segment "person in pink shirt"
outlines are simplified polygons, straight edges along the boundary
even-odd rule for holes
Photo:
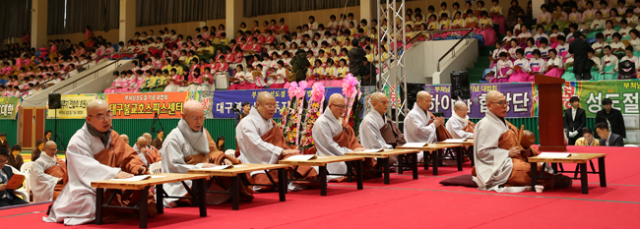
[[[209,67],[205,67],[203,72],[200,78],[201,85],[200,86],[197,90],[200,91],[211,91],[215,90],[214,80],[214,76],[211,73],[211,68]]]
[[[246,89],[245,75],[244,70],[242,65],[237,65],[236,68],[236,72],[234,76],[235,77],[230,78],[231,84],[228,89],[229,90],[242,90]]]
[[[10,64],[9,62],[3,62],[3,66],[0,70],[0,75],[8,75],[12,73],[13,72],[13,68]]]
[[[212,69],[212,73],[215,75],[222,74],[226,74],[229,68],[229,64],[225,61],[225,59],[224,55],[221,55],[218,59],[218,60],[214,65]]]
[[[117,91],[118,85],[119,87],[120,82],[119,78],[120,74],[118,71],[114,71],[113,73],[114,79],[110,87],[106,89],[105,89],[104,93],[116,93]]]
[[[232,55],[233,59],[233,62],[231,63],[237,64],[242,62],[244,56],[241,48],[240,47],[236,47],[236,49],[229,55]]]
[[[164,91],[167,92],[174,92],[179,90],[181,84],[184,79],[181,75],[178,75],[176,69],[171,69],[171,76],[169,80],[168,81],[168,85],[166,86]]]
[[[266,35],[264,44],[267,45],[273,44],[275,41],[275,36],[274,38],[272,30],[267,30],[267,37]]]

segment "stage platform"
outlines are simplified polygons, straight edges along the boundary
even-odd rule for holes
[[[589,174],[589,195],[581,194],[579,181],[574,181],[572,188],[557,190],[546,190],[542,194],[529,191],[521,193],[497,193],[462,187],[446,187],[439,184],[441,180],[460,175],[470,173],[470,163],[466,163],[462,172],[457,171],[457,166],[439,167],[440,176],[432,176],[431,171],[419,170],[419,180],[413,180],[410,173],[392,174],[391,185],[384,185],[382,178],[364,181],[364,190],[355,190],[356,183],[330,183],[327,196],[320,196],[319,190],[309,190],[288,193],[286,202],[279,202],[277,192],[267,193],[257,193],[253,202],[241,204],[239,211],[231,210],[230,203],[208,207],[208,217],[200,218],[195,207],[166,209],[165,213],[149,220],[148,228],[296,228],[469,228],[637,228],[640,222],[640,148],[569,147],[570,152],[606,153],[607,187],[601,189],[597,175]],[[49,204],[34,205],[0,210],[0,219],[3,228],[138,228],[138,221],[113,224],[65,227],[61,224],[45,223],[40,220],[45,214]],[[563,167],[572,171],[576,166],[568,164]]]

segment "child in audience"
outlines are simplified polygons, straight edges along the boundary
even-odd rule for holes
[[[620,21],[620,25],[621,27],[618,31],[621,37],[621,40],[629,40],[630,38],[630,34],[629,34],[632,29],[632,28],[628,26],[628,22],[625,18]]]
[[[557,51],[554,49],[550,49],[549,51],[549,55],[550,57],[547,63],[545,71],[545,75],[548,76],[559,78],[561,78],[564,72],[563,66],[564,67],[562,58],[561,57],[557,55]]]
[[[535,42],[533,38],[528,38],[526,41],[527,46],[524,50],[525,56],[527,59],[532,59],[533,57],[533,52],[538,49],[537,48],[535,45]]]
[[[614,80],[618,78],[618,58],[614,55],[612,54],[612,50],[611,46],[606,45],[604,49],[604,53],[605,53],[602,59],[604,68],[600,70],[600,74],[604,74],[603,75],[604,80]]]
[[[610,42],[612,39],[612,35],[617,32],[615,31],[617,30],[613,29],[613,22],[610,20],[609,19],[606,23],[605,29],[602,33],[604,37],[605,41]]]
[[[606,44],[604,43],[605,39],[603,34],[601,33],[597,33],[596,36],[597,42],[593,44],[592,45],[592,49],[594,50],[594,54],[598,57],[601,57],[603,54],[603,49]]]
[[[576,81],[575,74],[573,71],[574,55],[575,54],[570,54],[570,57],[567,59],[566,60],[564,64],[564,68],[565,70],[561,78],[565,80],[566,81]]]
[[[613,34],[613,40],[609,45],[611,46],[613,55],[617,56],[618,58],[622,58],[625,54],[625,46],[621,41],[621,35],[617,32]]]
[[[546,68],[546,62],[545,60],[541,58],[541,54],[540,50],[534,50],[533,53],[533,58],[529,61],[530,67],[530,75],[543,74]]]
[[[494,71],[494,76],[487,76],[485,79],[491,83],[497,83],[508,82],[510,76],[513,72],[513,63],[509,60],[507,58],[507,53],[503,52],[502,51],[499,55],[499,59],[496,64],[493,71]]]
[[[620,62],[629,61],[634,64],[636,71],[636,72],[640,71],[640,59],[637,57],[633,55],[633,48],[630,46],[625,49],[625,55],[620,61]]]
[[[592,66],[591,73],[592,76],[591,81],[599,81],[603,79],[603,75],[599,73],[601,72],[603,68],[601,60],[596,56],[594,51],[592,50],[588,50],[588,57],[593,64]]]

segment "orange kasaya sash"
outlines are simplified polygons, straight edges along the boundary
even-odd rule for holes
[[[63,182],[56,184],[55,189],[54,187],[53,200],[55,201],[64,187],[68,182],[68,176],[67,172],[66,163],[62,160],[58,158],[56,158],[57,160],[57,164],[45,170],[44,172],[49,175],[59,178],[63,178]]]

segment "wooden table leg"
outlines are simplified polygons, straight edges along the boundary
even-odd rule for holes
[[[411,153],[410,156],[412,158],[412,162],[413,161],[411,166],[413,171],[413,179],[418,179],[418,170],[417,157],[417,153]]]
[[[587,168],[587,164],[585,163],[581,163],[583,164],[579,164],[580,168],[581,178],[581,182],[582,194],[588,194],[588,183]]]
[[[600,186],[602,187],[606,187],[606,181],[605,164],[605,158],[603,157],[599,158],[598,157],[599,174],[600,182]]]
[[[463,161],[463,159],[464,155],[462,151],[464,147],[459,147],[456,153],[456,157],[458,166],[458,171],[463,171],[462,165]]]
[[[390,159],[386,158],[381,162],[383,163],[384,175],[383,174],[384,180],[384,184],[390,184],[390,169],[389,160]]]
[[[207,216],[206,205],[206,193],[207,187],[205,187],[205,179],[197,179],[199,180],[195,180],[196,188],[197,186],[198,199],[200,215],[201,217],[205,217]]]
[[[288,183],[287,178],[287,173],[285,169],[286,168],[282,168],[278,169],[278,181],[279,193],[280,201],[286,201],[286,194],[288,190],[287,187]]]
[[[157,213],[159,214],[163,214],[164,212],[163,203],[164,193],[163,184],[158,184],[160,185],[156,185],[156,203]]]
[[[537,163],[535,162],[531,162],[530,165],[531,170],[530,174],[531,178],[531,191],[532,191],[536,192],[535,187],[537,184],[537,174],[538,176],[537,169]]]
[[[432,157],[432,163],[433,171],[433,175],[438,175],[438,167],[440,154],[440,150],[436,150],[436,151],[431,153]]]
[[[469,158],[471,162],[471,165],[472,167],[475,166],[474,157],[474,152],[473,147],[475,146],[470,146],[465,150],[467,151],[467,155]]]
[[[239,208],[239,184],[240,186],[239,178],[240,174],[236,175],[237,176],[232,177],[231,191],[232,207],[233,210],[238,210]]]
[[[423,155],[423,168],[424,170],[428,170],[429,169],[428,160],[427,161],[428,155],[432,154],[431,153],[426,151],[422,151]]]
[[[139,224],[139,228],[147,228],[148,210],[148,200],[149,188],[148,186],[144,189],[139,191],[140,193],[138,201],[139,220],[140,220]]]
[[[96,191],[97,191],[96,196],[96,213],[95,224],[100,225],[102,224],[102,216],[103,210],[102,205],[103,207],[104,189],[102,188],[97,188]]]
[[[558,163],[551,163],[551,166],[554,172],[554,174],[558,174]]]
[[[352,166],[353,166],[352,162],[343,162],[345,163],[347,167],[347,171],[346,178],[347,182],[350,183],[352,182],[352,176],[350,175],[354,175],[352,171]]]
[[[324,166],[319,166],[320,186],[321,192],[321,196],[326,196],[327,194],[327,172],[326,165]]]
[[[397,173],[399,174],[403,174],[404,170],[403,159],[403,155],[397,155],[397,166],[398,170]],[[388,158],[387,159],[388,161]]]
[[[358,190],[362,190],[363,188],[363,179],[362,164],[365,162],[361,161],[355,161],[356,172],[357,188]]]

